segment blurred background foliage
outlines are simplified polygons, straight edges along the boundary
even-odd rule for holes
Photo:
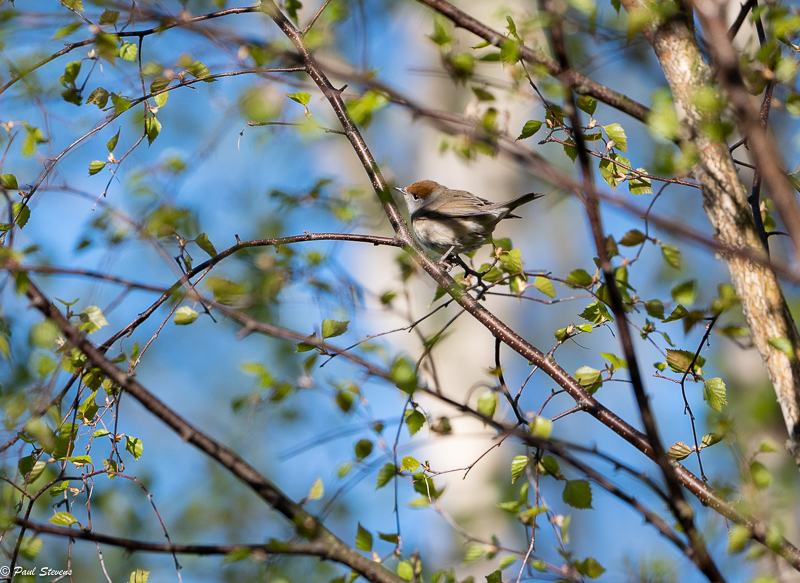
[[[8,209],[3,254],[31,268],[30,276],[100,344],[132,321],[184,273],[238,241],[319,231],[393,235],[367,178],[345,137],[326,101],[303,73],[253,71],[298,65],[295,50],[266,15],[251,11],[177,26],[175,22],[236,7],[230,0],[18,2],[0,3],[2,166]],[[419,549],[425,580],[483,578],[503,566],[503,580],[515,580],[529,542],[527,480],[512,481],[512,459],[527,452],[509,438],[466,472],[500,438],[483,424],[422,395],[407,406],[408,395],[350,363],[287,340],[261,335],[238,320],[206,309],[213,300],[255,320],[329,338],[342,347],[409,325],[445,301],[432,282],[398,249],[345,242],[309,242],[243,250],[220,262],[197,286],[203,302],[176,293],[143,324],[113,345],[107,354],[189,421],[232,448],[317,516],[346,542],[368,548],[362,529],[374,535],[373,548],[391,570],[403,569],[391,537],[400,528],[404,561]],[[558,109],[545,110],[513,54],[487,46],[415,2],[332,0],[304,37],[343,95],[384,173],[401,187],[426,178],[500,202],[529,191],[547,192],[545,199],[521,209],[522,220],[503,222],[495,235],[503,258],[492,276],[510,276],[484,303],[544,353],[557,346],[555,357],[608,407],[636,426],[638,418],[613,328],[585,287],[600,295],[590,234],[580,203],[497,150],[500,139],[518,137],[566,171],[574,168],[575,149],[555,143]],[[143,540],[165,540],[148,492],[173,542],[254,543],[293,537],[291,526],[218,466],[187,445],[99,375],[66,384],[83,362],[17,292],[20,276],[4,276],[0,319],[3,513],[16,515],[22,483],[34,492],[64,472],[75,479],[51,486],[35,503],[30,519],[44,521],[63,511],[99,532]],[[776,400],[718,257],[615,208],[604,207],[610,249],[641,337],[637,347],[653,402],[666,444],[694,442],[678,383],[682,355],[668,350],[697,351],[709,316],[721,313],[686,392],[699,432],[717,441],[702,453],[703,469],[711,484],[793,540],[798,540],[797,471],[781,445],[786,437]],[[596,165],[598,181],[640,205],[649,205],[664,184],[633,177],[615,162],[659,176],[685,175],[696,154],[670,143],[679,122],[662,74],[635,21],[607,1],[575,0],[567,5],[568,46],[577,69],[654,109],[647,126],[590,99],[580,105],[596,125],[594,143],[612,159]],[[541,478],[542,505],[552,510],[539,520],[535,556],[539,567],[581,566],[572,578],[663,582],[700,580],[692,564],[629,508],[593,484],[589,506],[583,492],[568,496],[563,479]],[[424,353],[421,381],[499,418],[512,415],[498,395],[494,342],[486,330],[450,305],[413,328],[369,339],[352,350],[402,379]],[[28,534],[20,550],[19,566],[71,568],[77,581],[127,581],[136,569],[148,570],[152,581],[176,580],[173,557],[102,547],[102,567],[94,544]],[[329,581],[349,576],[341,566],[311,558],[250,556],[180,557],[184,581]],[[775,43],[759,50],[749,21],[743,30],[754,63],[780,77],[772,121],[788,160],[797,160],[795,58]],[[730,581],[785,576],[783,562],[756,546],[729,547],[728,524],[695,502],[699,524]],[[546,52],[541,16],[529,2],[464,2],[460,8]],[[655,467],[586,415],[573,412],[552,424],[552,436],[598,448],[655,477]],[[704,233],[710,232],[697,189],[670,183],[652,210]],[[586,460],[666,518],[669,511],[640,482],[587,454]],[[797,40],[796,7],[770,4],[761,14],[778,38]],[[521,409],[535,415],[557,386],[538,371],[522,392]],[[532,367],[503,348],[502,372],[513,393],[523,385]],[[531,65],[526,72],[554,105],[562,98],[559,83]],[[286,0],[282,9],[305,27],[321,3]],[[88,270],[151,286],[147,289],[83,275],[48,273],[54,268]],[[394,456],[413,458],[396,484],[379,472]],[[575,406],[566,394],[557,394],[541,414],[549,420]],[[454,135],[436,125],[450,114],[468,122]],[[14,553],[16,528],[9,529],[0,544],[7,557]],[[166,30],[139,38],[114,34],[160,26]],[[563,466],[558,476],[575,485],[584,476]],[[472,259],[476,267],[492,261],[489,246]],[[772,254],[783,257],[789,248],[775,236]],[[532,570],[522,580],[558,577]],[[797,306],[796,289],[787,285],[785,295]],[[142,94],[174,88],[142,103]],[[102,474],[105,467],[140,481]],[[683,462],[699,475],[696,455]],[[765,205],[767,227],[778,228]]]

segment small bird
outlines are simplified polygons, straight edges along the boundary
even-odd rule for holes
[[[412,228],[419,242],[428,249],[442,255],[440,262],[444,262],[450,257],[455,257],[456,262],[460,253],[475,251],[488,241],[498,222],[506,218],[521,218],[511,212],[516,208],[545,195],[533,193],[526,194],[505,203],[493,203],[463,190],[453,190],[430,180],[422,180],[404,188],[395,187],[403,195],[411,218]]]

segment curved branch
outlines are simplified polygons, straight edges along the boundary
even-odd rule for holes
[[[295,527],[296,531],[306,539],[319,544],[325,549],[325,557],[348,566],[373,583],[402,583],[402,579],[379,564],[364,556],[337,537],[318,520],[289,498],[274,484],[230,449],[196,428],[163,403],[130,375],[119,369],[75,327],[68,322],[58,309],[44,295],[33,282],[28,281],[25,292],[34,307],[55,323],[70,343],[86,355],[89,362],[98,368],[113,382],[136,399],[151,413],[164,423],[184,441],[189,443],[224,467],[276,510],[285,516]]]
[[[576,93],[588,95],[621,111],[640,121],[645,122],[650,112],[648,108],[632,99],[597,82],[573,70],[565,71],[559,63],[525,46],[520,46],[520,55],[525,61],[543,66],[550,74],[556,77],[565,75]],[[468,30],[493,45],[499,47],[507,40],[505,36],[477,20],[444,0],[417,0],[421,3],[435,10],[449,19],[457,26]]]

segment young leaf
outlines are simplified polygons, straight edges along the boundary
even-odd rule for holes
[[[531,137],[537,133],[543,124],[543,122],[535,120],[528,120],[524,125],[520,135],[517,140],[525,139]]]
[[[101,15],[98,22],[101,25],[115,25],[117,22],[120,14],[118,10],[105,9]]]
[[[12,174],[2,174],[0,177],[0,184],[4,189],[17,190],[18,188],[18,184],[16,176]]]
[[[134,456],[135,460],[139,460],[143,452],[143,445],[142,441],[138,438],[130,436],[126,436],[126,442],[125,446],[126,450]]]
[[[511,468],[512,484],[517,480],[524,471],[527,465],[529,460],[528,456],[523,455],[519,455],[514,457],[512,461]]]
[[[591,97],[587,95],[580,95],[577,99],[576,103],[579,108],[591,116],[595,112],[598,102],[596,99]]]
[[[619,241],[619,245],[632,247],[640,244],[647,240],[646,235],[637,229],[634,229],[627,232]]]
[[[393,364],[390,370],[390,377],[395,382],[396,386],[406,393],[411,394],[416,390],[418,383],[416,371],[412,365],[404,358],[400,357]]]
[[[603,126],[609,138],[615,142],[615,148],[616,148],[623,152],[627,152],[627,138],[624,130],[621,125],[617,123],[615,123]]]
[[[86,100],[86,104],[92,103],[98,106],[98,108],[102,109],[106,107],[109,97],[108,91],[101,87],[98,87],[90,93]]]
[[[576,370],[574,377],[586,390],[590,394],[594,394],[602,385],[603,382],[601,372],[589,366],[584,366]]]
[[[321,499],[324,494],[324,484],[319,476],[313,483],[311,487],[307,496],[307,500],[312,500]]]
[[[681,254],[679,250],[675,247],[671,245],[662,244],[662,253],[665,260],[668,265],[676,269],[680,269],[681,265]]]
[[[420,412],[416,410],[407,410],[405,414],[405,422],[409,430],[410,435],[414,435],[416,433],[423,427],[426,420],[425,416]]]
[[[129,61],[135,61],[137,57],[138,51],[138,47],[133,43],[127,42],[123,42],[119,50],[119,56],[123,59]]]
[[[119,131],[107,142],[107,148],[110,153],[114,153],[113,152],[118,142],[119,137],[120,133],[121,130],[117,130]]]
[[[372,551],[373,543],[373,537],[371,533],[367,530],[358,522],[355,544],[357,549],[360,550],[370,552]]]
[[[100,172],[105,167],[107,163],[103,161],[95,160],[90,163],[89,168],[89,176],[94,175]]]
[[[544,294],[551,298],[555,298],[556,296],[555,288],[550,280],[546,278],[541,276],[537,276],[534,281],[534,287],[540,291]]]
[[[396,469],[393,463],[387,463],[379,470],[376,489],[380,489],[388,484],[396,474]]]
[[[324,320],[322,324],[322,334],[323,338],[330,338],[340,336],[346,332],[349,324],[349,321]]]
[[[582,269],[576,269],[568,274],[566,280],[578,286],[584,287],[588,287],[592,284],[593,280],[592,276],[589,273]]]
[[[145,130],[148,140],[148,145],[151,145],[158,136],[161,130],[161,124],[157,118],[154,116],[145,119]]]
[[[405,456],[402,460],[401,465],[401,469],[406,471],[415,472],[419,468],[421,464],[416,459],[411,456]]]
[[[195,238],[195,243],[204,251],[211,257],[217,256],[217,252],[214,246],[209,239],[208,235],[206,233],[202,233]]]
[[[548,439],[552,431],[552,420],[540,416],[536,416],[530,424],[531,434],[532,436],[542,439]]]
[[[186,306],[182,306],[176,310],[174,318],[174,323],[178,325],[186,325],[190,324],[194,322],[198,316],[198,313],[190,307]]]
[[[586,480],[568,480],[564,489],[562,498],[565,503],[574,508],[581,509],[588,509],[592,508],[592,494],[589,482]]]
[[[768,343],[773,347],[785,354],[788,358],[793,359],[794,355],[791,343],[788,339],[780,337],[777,337],[768,339]]]
[[[78,522],[70,513],[66,512],[58,512],[48,520],[50,522],[56,525],[63,526],[68,526],[74,524]]]
[[[497,404],[497,394],[493,391],[489,390],[481,394],[478,399],[477,408],[478,412],[487,417],[492,418],[495,412]]]
[[[720,378],[713,378],[706,381],[705,380],[703,393],[704,399],[708,402],[709,406],[718,411],[721,411],[723,405],[728,405],[725,382]]]

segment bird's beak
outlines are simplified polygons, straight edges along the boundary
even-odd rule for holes
[[[405,189],[400,187],[394,187],[394,189],[398,191],[402,194],[404,195],[407,194]]]

